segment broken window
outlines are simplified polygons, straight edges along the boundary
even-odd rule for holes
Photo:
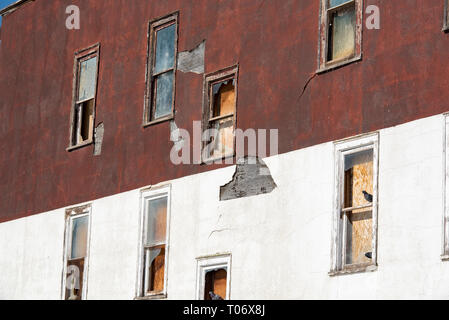
[[[362,146],[352,141],[349,145],[341,144],[337,145],[338,170],[337,183],[338,200],[335,224],[338,232],[334,235],[335,247],[335,258],[333,271],[363,271],[367,266],[376,265],[377,254],[376,250],[377,244],[376,240],[377,234],[377,142],[376,137],[362,141]]]
[[[87,265],[89,242],[89,227],[90,207],[85,207],[67,210],[65,252],[64,256],[65,262],[64,292],[64,300],[81,300],[85,299],[85,286],[87,279]]]
[[[143,194],[143,206],[144,210],[143,215],[143,237],[142,268],[141,283],[139,296],[144,297],[149,296],[162,295],[166,295],[167,262],[168,228],[169,206],[169,191],[167,189],[154,192],[147,192]]]
[[[320,69],[322,69],[352,60],[352,59],[361,57],[361,4],[359,0],[322,0],[321,26],[320,30],[321,36],[320,53]]]
[[[219,268],[221,269],[208,271],[205,276],[205,281],[204,300],[224,300],[223,296],[226,297],[227,277],[227,272],[226,268]]]
[[[228,70],[225,70],[206,76],[205,84],[207,96],[205,97],[203,117],[203,122],[206,134],[203,149],[203,161],[208,161],[233,156],[235,148],[235,124],[236,120],[237,74],[238,68],[234,67]]]
[[[93,47],[82,51],[76,54],[75,61],[74,92],[74,99],[71,116],[71,127],[70,148],[89,144],[93,142],[93,138],[95,111],[95,106],[97,81],[99,50],[99,46],[97,45]]]
[[[198,265],[197,300],[229,300],[229,290],[230,278],[229,271],[231,259],[231,255],[225,255],[221,256],[215,256],[198,259]]]
[[[177,54],[177,13],[150,23],[149,39],[148,76],[146,106],[144,124],[162,121],[172,118],[174,113],[175,81]]]

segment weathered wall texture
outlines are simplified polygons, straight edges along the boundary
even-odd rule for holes
[[[179,52],[186,52],[195,48],[205,40],[205,73],[211,72],[239,63],[237,122],[238,128],[279,128],[280,142],[278,150],[282,153],[398,124],[447,111],[449,35],[442,33],[443,1],[413,0],[404,1],[366,0],[363,5],[377,4],[381,11],[381,30],[363,30],[363,61],[314,77],[302,96],[303,88],[317,69],[319,0],[313,0],[202,0],[192,1],[180,0],[158,1],[136,0],[69,0],[47,1],[38,0],[26,4],[3,19],[0,64],[0,221],[5,221],[138,188],[145,185],[206,171],[217,167],[192,165],[176,166],[168,161],[171,147],[169,122],[146,128],[141,127],[144,101],[148,22],[152,19],[179,10]],[[74,51],[101,42],[101,51],[95,128],[101,122],[105,127],[101,155],[94,156],[94,145],[68,153]],[[201,120],[203,74],[178,71],[176,81],[176,126],[192,131],[193,120]],[[70,31],[65,28],[65,8],[72,3],[81,8],[81,29]]]
[[[334,190],[334,144],[327,143],[265,159],[277,187],[271,193],[228,201],[219,201],[219,187],[231,180],[235,170],[234,166],[171,181],[171,204],[168,267],[168,299],[194,299],[196,283],[196,258],[217,253],[232,253],[230,294],[233,299],[449,299],[449,263],[440,261],[443,206],[443,116],[436,116],[380,131],[379,204],[378,269],[374,272],[335,277],[328,276],[331,264],[330,251]],[[63,262],[64,207],[54,211],[0,224],[0,299],[60,299]],[[134,299],[136,285],[139,230],[139,202],[139,189],[93,201],[87,299]]]

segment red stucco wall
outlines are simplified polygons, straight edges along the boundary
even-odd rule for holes
[[[316,76],[299,100],[304,85],[317,69],[319,10],[319,0],[175,0],[159,1],[137,0],[37,0],[24,5],[18,10],[4,17],[0,55],[0,222],[13,219],[212,169],[214,166],[173,166],[170,161],[170,126],[168,122],[143,129],[142,119],[147,47],[148,20],[179,10],[179,51],[190,50],[206,39],[206,72],[212,72],[236,63],[240,64],[237,113],[238,128],[280,128],[279,152],[285,152],[390,126],[448,111],[449,34],[442,33],[444,0],[365,0],[364,7],[370,4],[378,5],[381,11],[381,30],[363,30],[363,57],[362,61]],[[94,158],[92,146],[68,153],[74,52],[97,42],[101,42],[101,52],[96,114],[96,124],[104,122],[105,133],[101,156]],[[201,120],[203,75],[177,72],[176,125],[191,130],[193,120]],[[65,7],[72,3],[81,8],[81,30],[65,29]]]

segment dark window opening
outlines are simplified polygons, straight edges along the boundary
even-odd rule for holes
[[[224,268],[207,272],[205,276],[205,281],[204,300],[225,300],[227,291],[227,270]]]

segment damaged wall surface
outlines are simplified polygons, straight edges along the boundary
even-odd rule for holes
[[[222,201],[254,196],[262,194],[270,193],[277,187],[270,173],[269,169],[263,161],[263,160],[253,157],[248,157],[238,161],[236,169],[232,181],[220,188],[220,200]]]
[[[201,72],[210,73],[239,63],[237,127],[243,130],[279,128],[279,152],[283,153],[399,124],[448,111],[447,100],[447,75],[445,68],[449,46],[448,35],[441,32],[444,7],[444,1],[381,1],[382,29],[363,31],[363,60],[314,77],[317,68],[319,0],[188,1],[113,1],[103,0],[81,1],[36,1],[28,2],[3,18],[0,57],[0,144],[2,148],[0,163],[0,222],[6,221],[139,188],[143,186],[217,169],[221,166],[175,165],[169,162],[169,156],[173,144],[170,140],[170,121],[142,129],[143,98],[146,90],[145,84],[149,21],[174,12],[179,11],[179,32],[178,36],[179,68],[176,74],[175,115],[176,126],[192,131],[192,122],[202,120],[203,78]],[[106,129],[100,155],[94,157],[94,144],[72,152],[65,151],[69,141],[74,52],[101,43],[95,122],[94,127],[103,122]],[[72,4],[78,5],[82,14],[81,30],[65,29],[65,8]],[[413,28],[408,24],[399,21],[413,21]],[[402,12],[400,20],[394,12]],[[200,65],[204,54],[204,66]]]
[[[441,225],[443,206],[441,184],[443,176],[443,116],[435,116],[380,131],[379,196],[380,205],[379,218],[378,271],[330,278],[330,241],[334,195],[334,143],[327,143],[264,159],[277,186],[271,193],[225,201],[219,199],[219,188],[231,180],[236,169],[232,166],[170,181],[171,187],[171,205],[168,264],[167,299],[195,299],[197,257],[228,253],[232,254],[232,263],[228,272],[230,279],[230,300],[263,299],[448,299],[449,263],[440,261],[441,237]],[[62,260],[65,207],[52,211],[0,224],[0,299],[57,299],[61,297]],[[87,299],[134,299],[137,276],[140,188],[131,191],[92,201],[92,211],[89,270]]]

